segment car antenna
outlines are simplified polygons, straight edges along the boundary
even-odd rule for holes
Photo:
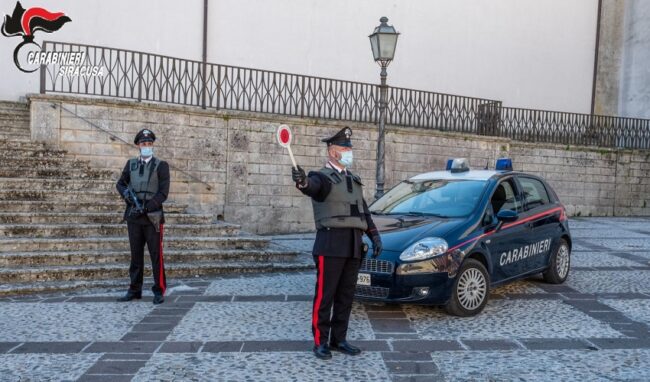
[[[489,157],[486,161],[486,165],[484,169],[484,170],[488,170],[489,162]]]

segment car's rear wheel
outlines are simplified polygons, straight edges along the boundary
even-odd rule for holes
[[[544,280],[549,283],[556,284],[561,284],[567,279],[570,268],[570,249],[566,239],[560,239],[560,243],[554,253],[552,254],[549,268],[543,274]]]
[[[463,263],[455,280],[451,297],[445,308],[448,313],[454,315],[464,317],[473,316],[481,312],[485,306],[487,302],[489,294],[489,275],[484,265],[479,261],[472,259],[467,259]]]

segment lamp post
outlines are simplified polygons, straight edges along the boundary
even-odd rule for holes
[[[393,59],[399,34],[393,26],[388,26],[388,17],[380,17],[380,26],[377,26],[369,37],[374,59],[381,67],[380,78],[381,78],[379,108],[379,127],[377,147],[376,174],[376,188],[375,199],[379,198],[384,194],[385,172],[385,124],[387,104],[387,87],[386,83],[387,71],[386,69]]]

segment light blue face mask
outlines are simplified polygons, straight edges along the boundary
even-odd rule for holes
[[[341,159],[339,159],[339,163],[342,165],[347,168],[348,167],[352,166],[353,160],[353,155],[352,151],[346,151],[341,153]]]
[[[149,157],[153,155],[153,147],[141,147],[140,150],[141,156],[144,157]]]

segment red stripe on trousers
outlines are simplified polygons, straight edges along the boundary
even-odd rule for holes
[[[159,284],[162,290],[162,295],[164,296],[166,289],[166,287],[164,277],[163,253],[163,242],[164,224],[160,224],[159,247]]]
[[[320,332],[318,328],[318,313],[320,309],[320,305],[322,301],[323,288],[324,262],[324,257],[319,255],[319,261],[318,268],[319,266],[317,283],[318,285],[318,289],[313,311],[313,317],[312,322],[313,322],[315,342],[317,346],[320,346]]]

